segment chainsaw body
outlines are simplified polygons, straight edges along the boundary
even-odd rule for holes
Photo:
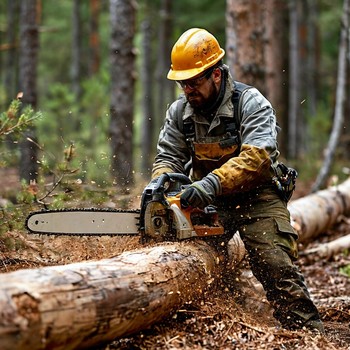
[[[143,192],[141,200],[140,223],[139,229],[142,242],[155,241],[168,241],[181,240],[196,237],[206,237],[216,235],[221,235],[225,232],[223,226],[219,223],[217,210],[212,206],[208,206],[202,210],[198,208],[181,208],[180,199],[180,195],[184,188],[192,183],[187,176],[175,173],[171,174],[165,173],[148,185]]]

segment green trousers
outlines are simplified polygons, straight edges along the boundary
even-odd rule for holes
[[[265,188],[261,190],[225,198],[220,198],[215,205],[217,206],[220,218],[224,225],[227,241],[238,230],[247,250],[250,264],[253,273],[263,286],[268,300],[274,308],[274,316],[284,328],[291,329],[301,328],[307,321],[320,319],[318,311],[311,299],[305,283],[304,278],[294,263],[298,256],[297,243],[298,235],[290,224],[290,215],[285,202],[281,200],[273,188]]]

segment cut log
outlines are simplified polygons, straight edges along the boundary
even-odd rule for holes
[[[350,215],[350,179],[347,179],[346,181],[337,186],[332,187],[301,198],[290,202],[288,208],[290,212],[293,226],[299,234],[299,241],[305,243],[311,241],[321,233],[330,228],[337,223],[339,217],[343,215],[347,216]]]
[[[203,242],[168,244],[131,252],[126,252],[112,259],[36,269],[22,270],[0,275],[0,350],[55,349],[82,349],[109,342],[118,337],[127,335],[146,328],[170,315],[185,303],[201,297],[214,281],[219,268],[218,257],[214,250]]]

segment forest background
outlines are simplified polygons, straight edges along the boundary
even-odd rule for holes
[[[61,170],[71,174],[84,183],[93,183],[103,187],[114,183],[125,189],[141,178],[148,180],[159,130],[165,117],[166,108],[180,92],[166,77],[170,64],[170,49],[182,32],[192,27],[202,27],[214,34],[226,51],[225,62],[229,65],[234,79],[256,86],[269,98],[275,108],[282,130],[279,141],[283,159],[296,168],[302,180],[314,180],[322,165],[333,123],[339,82],[339,53],[341,49],[341,30],[347,1],[333,0],[268,0],[264,1],[156,0],[64,0],[60,1],[24,0],[0,1],[0,111],[6,112],[11,102],[20,92],[23,106],[30,105],[42,114],[32,127],[16,139],[9,135],[1,138],[0,149],[1,167],[18,167],[20,178],[28,181]],[[340,101],[343,120],[330,172],[340,178],[346,178],[348,170],[350,136],[349,125],[349,100]],[[346,49],[346,68],[349,63],[349,50]],[[345,71],[341,74],[346,80],[346,92],[349,86]]]

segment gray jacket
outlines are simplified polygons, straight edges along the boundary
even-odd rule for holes
[[[276,123],[275,112],[270,103],[256,88],[252,87],[243,91],[239,104],[240,118],[241,149],[238,155],[233,157],[217,169],[213,169],[213,173],[219,176],[224,191],[225,187],[227,192],[249,190],[251,186],[246,183],[265,172],[272,164],[276,162],[279,155],[277,140],[277,135],[279,128]],[[234,88],[233,78],[228,74],[224,96],[221,104],[211,122],[201,115],[195,113],[183,95],[171,105],[167,111],[165,121],[158,140],[157,153],[153,167],[153,178],[164,172],[184,173],[186,164],[190,161],[192,155],[185,138],[182,125],[179,121],[179,112],[183,119],[192,118],[195,125],[195,139],[199,142],[211,143],[225,132],[225,125],[222,118],[234,118],[233,111],[233,104],[231,98]],[[244,183],[246,188],[241,188]]]

